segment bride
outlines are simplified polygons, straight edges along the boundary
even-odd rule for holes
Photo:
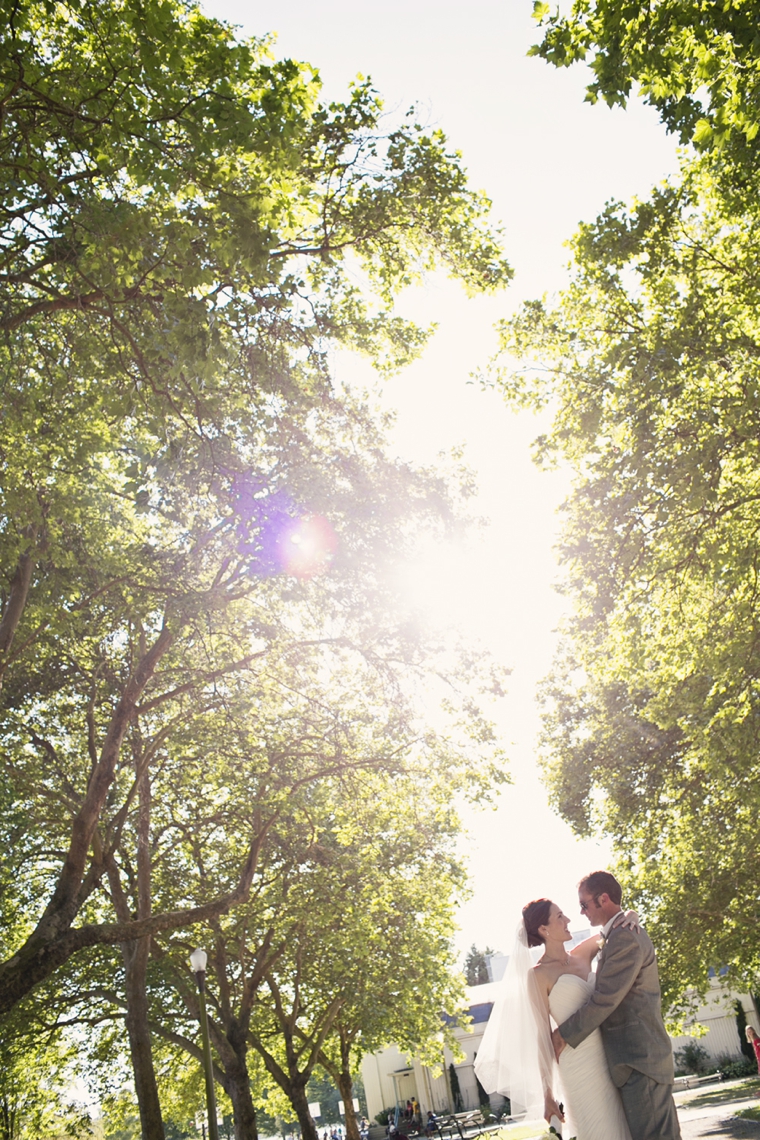
[[[559,1063],[559,1086],[551,1038],[551,1020],[558,1025],[588,1001],[594,986],[591,964],[601,945],[597,935],[585,940],[568,952],[563,948],[570,939],[569,921],[557,904],[545,898],[527,904],[517,931],[515,947],[507,966],[500,999],[495,1003],[475,1063],[476,1075],[485,1090],[510,1097],[512,1114],[561,1122],[566,1120],[559,1102],[564,1098],[568,1114],[569,1134],[580,1140],[631,1140],[619,1093],[610,1076],[600,1032],[596,1029],[576,1049],[563,1049]],[[636,912],[628,912],[615,923],[638,928]],[[533,966],[529,947],[545,947],[538,964]]]

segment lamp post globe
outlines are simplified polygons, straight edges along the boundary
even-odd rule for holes
[[[190,956],[190,963],[192,971],[196,976],[200,973],[205,975],[207,962],[207,955],[205,951],[201,949],[196,949]]]

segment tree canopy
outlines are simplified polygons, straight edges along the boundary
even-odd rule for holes
[[[9,935],[0,975],[0,1007],[7,1008],[78,948],[186,921],[147,915],[130,923],[71,926],[107,872],[145,768],[158,763],[172,736],[186,754],[201,746],[193,730],[224,706],[246,719],[256,701],[249,670],[263,656],[318,643],[377,662],[417,652],[399,619],[383,619],[383,566],[418,506],[434,527],[453,520],[442,481],[386,458],[373,416],[360,400],[333,391],[325,355],[331,343],[360,346],[382,367],[398,364],[420,348],[425,335],[391,315],[392,295],[426,268],[443,263],[470,288],[493,288],[510,276],[485,220],[487,200],[467,188],[464,172],[440,134],[425,134],[409,117],[384,136],[378,132],[379,101],[367,85],[355,88],[346,104],[321,105],[312,68],[269,60],[264,42],[236,40],[228,27],[179,1],[87,3],[6,4],[2,56],[4,95],[0,164],[4,201],[0,240],[5,287],[0,335],[3,435],[1,566],[4,585],[0,638],[5,766],[11,794],[30,827],[26,920]],[[202,905],[224,909],[247,892],[257,845],[255,830],[222,897]]]
[[[534,0],[534,13],[541,25],[544,38],[531,51],[556,66],[568,66],[579,60],[587,60],[594,76],[586,92],[590,102],[603,98],[609,105],[624,104],[635,93],[656,108],[668,129],[678,134],[682,142],[694,142],[699,148],[726,148],[740,163],[756,167],[759,154],[757,136],[760,125],[760,55],[757,38],[760,8],[756,0],[660,0],[656,5],[639,0],[623,4],[610,0],[574,0],[569,13],[552,12],[545,0]]]
[[[538,443],[541,457],[569,460],[575,474],[561,546],[563,581],[575,604],[554,674],[547,684],[544,747],[547,777],[556,805],[578,830],[606,833],[614,839],[626,880],[659,940],[668,1000],[680,1000],[688,984],[704,992],[709,969],[729,965],[732,977],[751,985],[760,968],[757,946],[757,735],[760,704],[758,641],[758,414],[760,359],[756,269],[760,228],[757,207],[736,213],[715,186],[708,163],[687,165],[684,176],[632,208],[612,203],[594,223],[582,226],[573,244],[575,276],[556,306],[534,301],[502,329],[503,350],[523,361],[519,371],[504,357],[499,380],[513,399],[557,402],[553,430]]]
[[[629,206],[615,201],[574,236],[571,284],[556,301],[534,300],[501,327],[502,345],[491,375],[513,403],[554,407],[553,427],[535,443],[539,463],[567,462],[574,474],[560,549],[563,588],[574,602],[555,665],[544,687],[543,763],[553,802],[578,832],[607,834],[614,842],[620,872],[660,949],[665,996],[675,1013],[687,1011],[692,995],[705,993],[710,970],[728,966],[730,979],[754,989],[759,968],[754,827],[757,805],[757,426],[759,336],[757,299],[759,71],[758,6],[753,0],[613,4],[607,0],[576,0],[563,12],[539,1],[533,8],[544,38],[530,52],[559,68],[584,60],[593,72],[586,99],[624,106],[635,96],[656,107],[666,128],[687,144],[679,174]]]
[[[222,948],[227,933],[273,970],[266,949],[284,928],[267,928],[289,843],[291,862],[307,879],[313,859],[293,829],[356,779],[429,779],[444,808],[457,791],[479,796],[504,777],[503,760],[480,704],[484,691],[500,692],[500,680],[486,663],[424,633],[398,595],[391,570],[424,532],[447,533],[464,525],[468,481],[458,470],[420,470],[389,453],[385,421],[371,399],[332,382],[329,357],[338,345],[366,353],[381,373],[398,368],[422,350],[428,334],[394,313],[395,294],[440,267],[472,291],[497,289],[511,278],[483,194],[469,188],[461,160],[440,132],[420,128],[413,112],[387,120],[369,83],[355,84],[344,102],[322,103],[317,72],[308,65],[272,59],[266,40],[244,40],[185,0],[47,0],[43,4],[0,0],[0,282],[0,741],[0,834],[12,858],[1,867],[0,1012],[22,1008],[34,1030],[54,1036],[68,1024],[84,1034],[104,1020],[125,1020],[144,1137],[164,1135],[151,1041],[159,1031],[161,998],[192,1019],[186,931],[212,931],[229,1000],[216,1037],[222,1072],[226,1037],[239,1031],[232,991],[246,980],[225,969]],[[432,941],[426,984],[448,987],[446,938]],[[440,863],[439,895],[427,897],[432,920],[461,882]],[[256,1135],[250,1105],[234,1099],[236,1136]],[[253,893],[262,903],[248,942],[236,927]],[[170,1065],[171,1040],[158,1057]]]

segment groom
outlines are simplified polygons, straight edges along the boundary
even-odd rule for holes
[[[602,926],[602,948],[599,956],[595,989],[589,1001],[559,1026],[552,1035],[557,1059],[565,1047],[577,1047],[595,1028],[600,1027],[612,1080],[619,1089],[633,1140],[679,1140],[680,1129],[672,1096],[674,1074],[671,1043],[663,1025],[655,950],[646,932],[612,926],[621,911],[622,888],[609,872],[596,871],[582,879],[578,886],[580,907],[592,926]]]

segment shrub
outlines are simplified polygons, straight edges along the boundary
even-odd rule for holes
[[[716,1065],[720,1072],[723,1079],[735,1079],[758,1075],[758,1070],[756,1062],[740,1054],[735,1055],[725,1054],[717,1058]]]
[[[709,1056],[705,1048],[694,1041],[690,1041],[682,1048],[674,1052],[674,1059],[677,1075],[694,1074],[698,1075],[706,1072],[710,1066],[709,1061]]]

